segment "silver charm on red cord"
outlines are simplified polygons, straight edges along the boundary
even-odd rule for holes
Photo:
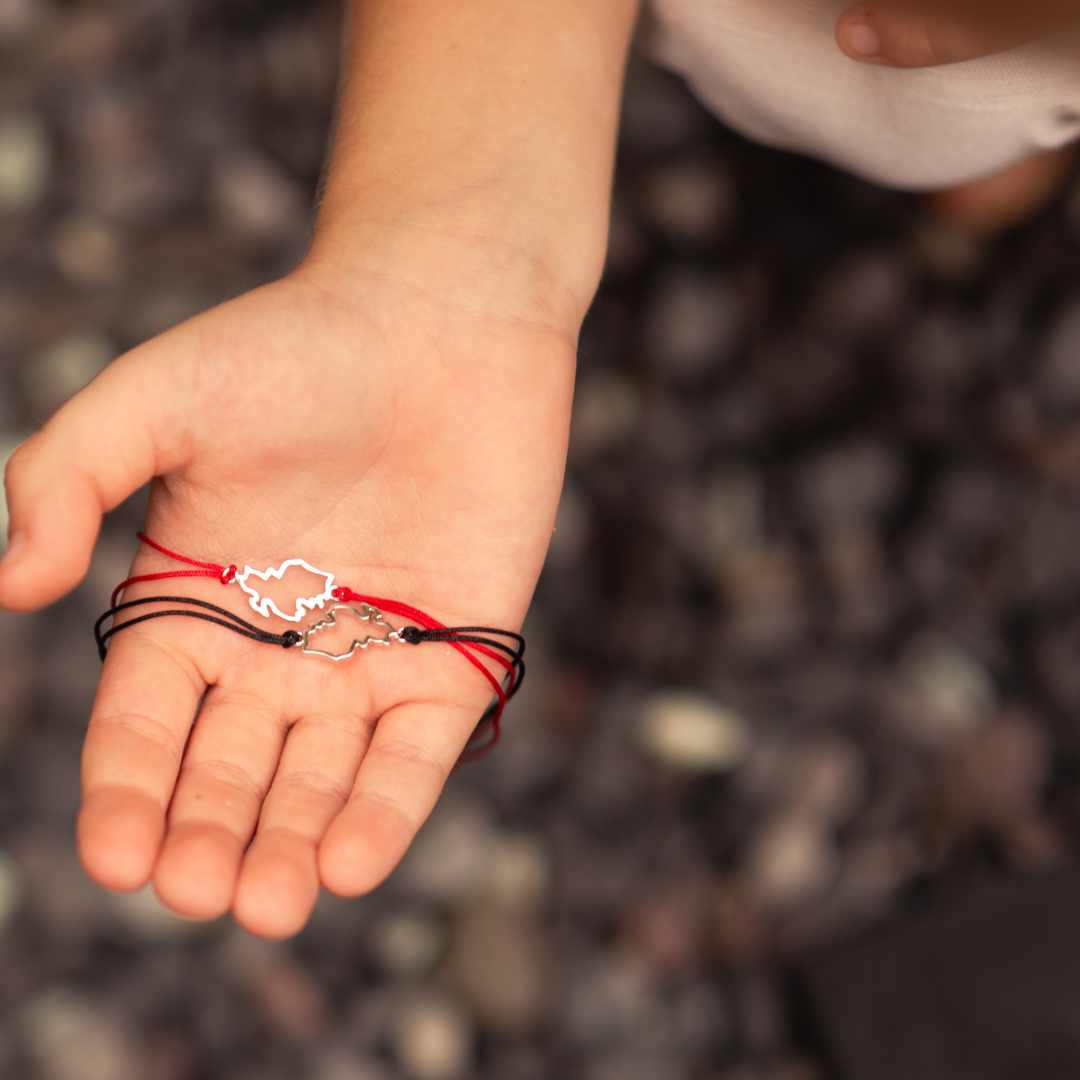
[[[323,608],[333,597],[335,576],[313,566],[301,558],[289,558],[276,567],[260,570],[247,565],[233,579],[249,597],[249,604],[256,613],[267,618],[275,616],[291,622],[300,622],[308,612]],[[282,611],[271,598],[263,596],[252,583],[252,579],[263,582],[282,579],[287,571],[295,566],[324,579],[325,587],[319,594],[297,598],[292,613]]]

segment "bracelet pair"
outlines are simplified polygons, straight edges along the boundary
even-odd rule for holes
[[[485,626],[448,627],[416,607],[397,601],[360,594],[346,586],[336,585],[334,576],[298,558],[288,559],[278,566],[264,570],[190,559],[139,533],[139,540],[168,557],[191,566],[193,570],[174,570],[131,576],[114,589],[109,607],[94,623],[94,636],[102,662],[107,656],[109,640],[123,630],[161,617],[188,617],[215,624],[261,644],[268,644],[332,662],[344,662],[372,646],[417,645],[436,642],[451,645],[487,679],[496,697],[481,718],[467,752],[472,756],[490,749],[500,738],[502,717],[509,699],[518,691],[524,678],[525,637],[518,633]],[[251,608],[263,618],[276,617],[297,623],[318,610],[324,613],[302,628],[276,632],[265,630],[224,607],[197,598],[173,595],[148,597],[121,602],[123,590],[136,583],[186,577],[214,577],[224,586],[238,585],[248,596]],[[299,567],[324,580],[324,588],[317,595],[298,598],[288,612],[260,592],[256,583],[282,579],[291,567]],[[353,638],[345,649],[335,652],[319,648],[312,640],[345,619],[356,619],[368,632]],[[385,617],[389,613],[413,620],[396,628]],[[490,736],[482,746],[474,747],[479,732],[489,728]],[[491,664],[502,671],[501,677],[491,670]],[[139,608],[153,609],[134,614]]]

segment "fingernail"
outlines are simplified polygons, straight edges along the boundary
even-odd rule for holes
[[[845,41],[850,51],[861,58],[868,59],[879,57],[881,50],[881,38],[871,23],[860,19],[850,21],[845,28]]]
[[[6,569],[18,561],[22,553],[27,547],[25,535],[19,532],[15,532],[10,538],[6,548],[3,553],[0,559],[0,568]]]

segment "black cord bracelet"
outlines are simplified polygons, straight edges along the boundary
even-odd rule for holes
[[[303,632],[291,629],[278,633],[263,630],[228,609],[194,597],[168,595],[142,598],[113,605],[94,622],[93,634],[101,662],[107,658],[109,640],[124,630],[158,618],[173,617],[191,618],[222,627],[255,642],[289,649],[300,646],[303,652],[336,660],[348,659],[356,651],[373,644],[387,645],[397,642],[413,645],[435,642],[480,646],[505,656],[511,668],[500,684],[507,701],[517,693],[525,677],[525,638],[517,633],[484,626],[468,626],[431,629],[410,625],[395,629],[385,622],[379,610],[366,603],[359,608],[344,604],[335,605],[327,616],[308,626]],[[335,611],[345,608],[388,633],[353,641],[349,652],[332,655],[309,646],[310,636],[335,622]],[[496,700],[484,711],[467,752],[471,757],[484,752],[497,741],[497,724],[504,702]],[[176,605],[135,615],[118,622],[117,617],[134,609],[162,604]],[[488,726],[493,731],[493,737],[479,748],[474,745],[477,735]],[[501,641],[499,637],[509,639],[514,645]]]

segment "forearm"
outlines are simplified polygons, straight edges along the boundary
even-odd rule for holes
[[[316,228],[312,258],[341,269],[398,259],[463,286],[489,268],[498,270],[501,288],[543,292],[556,317],[581,318],[599,281],[607,239],[615,140],[624,67],[638,0],[353,0],[335,145]]]

